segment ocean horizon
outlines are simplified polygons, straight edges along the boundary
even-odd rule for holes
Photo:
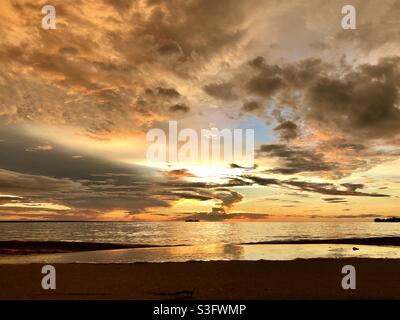
[[[175,222],[171,221],[165,222],[83,222],[0,222],[0,241],[61,241],[84,242],[119,243],[164,246],[218,244],[233,244],[260,243],[276,241],[286,241],[328,239],[363,238],[378,237],[394,237],[400,235],[400,224],[394,223],[354,222],[198,222],[194,223],[186,222]]]
[[[49,253],[38,253],[26,255],[0,255],[0,263],[114,263],[207,261],[218,260],[286,260],[320,258],[345,258],[354,257],[377,258],[400,258],[400,247],[390,239],[398,239],[400,225],[395,223],[353,222],[201,222],[194,223],[180,222],[29,222],[9,223],[0,223],[0,242],[36,242],[42,245],[50,242],[62,244],[68,242],[78,245],[90,243],[97,244],[127,244],[127,248],[84,250],[77,252]],[[384,243],[382,239],[389,240]]]

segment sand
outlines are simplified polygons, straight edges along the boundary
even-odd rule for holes
[[[21,265],[0,265],[0,299],[400,299],[400,260],[378,259],[352,259],[320,259],[285,261],[225,261],[203,262],[162,263],[108,264],[56,264],[57,276],[57,290],[41,290],[41,264]],[[355,265],[357,273],[357,290],[344,290],[341,286],[342,275],[341,270],[345,264]]]
[[[155,245],[113,243],[84,242],[56,241],[0,241],[0,255],[23,255],[38,254],[61,253],[76,252],[85,251],[108,250],[118,249],[139,248],[160,247]]]

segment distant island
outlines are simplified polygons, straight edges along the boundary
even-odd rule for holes
[[[378,218],[374,219],[374,222],[400,222],[400,217],[392,217],[388,218]]]

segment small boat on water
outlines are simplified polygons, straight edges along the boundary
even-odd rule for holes
[[[378,218],[374,219],[374,222],[400,222],[400,217],[392,217],[388,218]]]
[[[199,222],[199,220],[197,219],[189,219],[185,220],[185,222]]]

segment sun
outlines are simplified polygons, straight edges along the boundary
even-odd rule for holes
[[[220,164],[216,165],[203,165],[197,164],[195,165],[185,165],[184,168],[194,175],[194,180],[201,181],[211,183],[217,183],[217,184],[226,182],[227,179],[234,177],[239,176],[243,173],[243,169],[239,168],[231,168],[225,165]]]

